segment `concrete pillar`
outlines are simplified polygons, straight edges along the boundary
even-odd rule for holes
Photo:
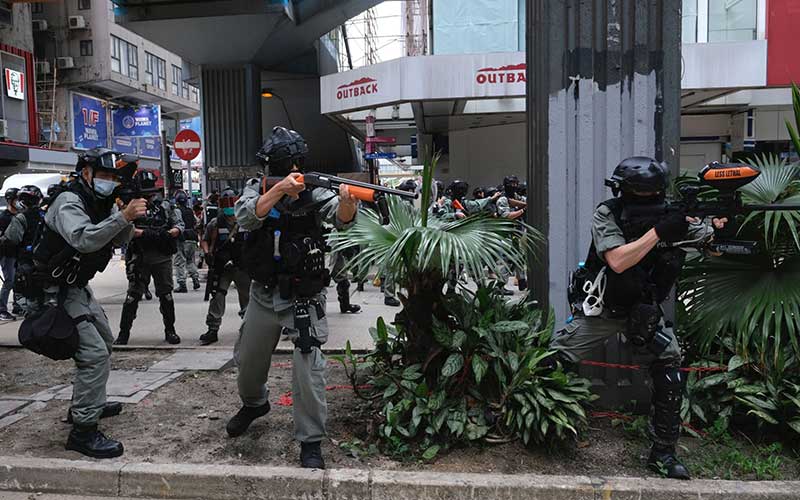
[[[621,159],[635,155],[644,155],[667,161],[676,172],[679,161],[681,0],[527,0],[528,146],[529,222],[543,232],[547,241],[532,269],[530,283],[539,302],[555,308],[558,325],[567,317],[566,287],[569,273],[585,258],[590,242],[591,215],[597,204],[612,196],[603,183]]]
[[[255,155],[262,143],[261,114],[262,105],[261,100],[260,69],[254,65],[248,64],[231,67],[203,67],[201,71],[202,105],[201,111],[204,143],[204,169],[208,180],[239,180],[254,176],[258,171],[258,163]]]

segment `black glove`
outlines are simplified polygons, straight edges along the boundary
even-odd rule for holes
[[[687,235],[689,224],[686,220],[686,215],[683,213],[671,213],[654,226],[660,240],[668,243],[672,243],[685,240]]]
[[[147,229],[143,229],[143,232],[141,238],[145,240],[153,241],[158,239],[160,236],[159,231],[158,231],[154,229],[146,228]]]

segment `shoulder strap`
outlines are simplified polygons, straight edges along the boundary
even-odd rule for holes
[[[613,198],[600,203],[599,207],[600,206],[604,206],[608,208],[611,212],[617,224],[621,229],[622,225],[622,214],[624,209],[622,200],[618,198]]]

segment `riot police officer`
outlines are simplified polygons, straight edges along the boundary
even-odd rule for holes
[[[146,216],[135,221],[136,230],[128,247],[125,262],[129,284],[121,315],[119,333],[114,345],[127,345],[133,322],[136,317],[139,302],[148,286],[151,276],[155,285],[155,293],[159,300],[164,327],[165,341],[170,344],[179,344],[181,340],[175,330],[175,310],[172,292],[173,281],[172,272],[172,257],[177,251],[178,239],[184,229],[183,221],[179,211],[172,208],[159,191],[155,191],[150,197]],[[154,187],[154,179],[148,178],[148,172],[140,171],[135,174],[141,180],[139,184],[150,189]]]
[[[325,239],[322,225],[325,220],[340,230],[354,221],[359,205],[343,184],[338,195],[327,190],[309,189],[301,182],[301,170],[309,147],[297,132],[276,126],[258,154],[268,174],[283,178],[271,187],[266,181],[250,180],[236,206],[237,221],[249,234],[244,249],[244,262],[253,280],[249,305],[242,325],[239,352],[238,391],[244,407],[227,423],[226,432],[233,437],[243,434],[255,419],[268,413],[270,409],[266,384],[273,352],[279,340],[282,327],[286,327],[295,345],[293,356],[293,408],[295,439],[301,443],[300,464],[307,468],[325,468],[320,443],[326,434],[327,410],[325,388],[325,358],[320,348],[327,340],[328,328],[325,316],[326,288],[330,282],[330,273],[325,267]]]
[[[11,321],[16,320],[15,314],[21,313],[15,293],[13,299],[14,307],[11,314],[8,310],[8,300],[13,288],[15,272],[15,265],[18,246],[2,239],[15,216],[18,212],[16,205],[16,199],[19,188],[8,188],[4,194],[7,205],[0,215],[0,269],[2,269],[3,283],[0,292],[0,321]]]
[[[685,251],[666,245],[690,239],[701,240],[713,233],[709,226],[697,220],[689,220],[682,214],[674,214],[638,228],[626,223],[624,214],[627,207],[664,202],[669,176],[667,166],[647,157],[633,157],[622,161],[607,184],[611,186],[615,197],[600,204],[594,213],[592,224],[592,242],[586,262],[570,287],[574,318],[553,337],[550,347],[567,367],[578,362],[609,337],[622,333],[649,362],[653,391],[652,399],[653,409],[650,430],[653,443],[648,463],[656,471],[663,470],[669,478],[689,479],[688,469],[676,458],[676,448],[681,426],[680,412],[682,399],[681,351],[671,324],[664,320],[661,304],[667,299],[679,275]],[[713,220],[715,226],[722,227],[727,220]]]
[[[18,213],[13,218],[0,240],[0,247],[16,247],[16,253],[14,277],[14,289],[20,291],[22,286],[19,282],[20,271],[30,271],[33,267],[33,250],[32,245],[37,235],[43,216],[41,205],[43,198],[42,191],[35,185],[26,185],[19,189],[16,196],[15,205]],[[20,301],[26,314],[28,308],[27,301],[20,293]]]
[[[106,149],[96,149],[80,153],[76,169],[80,176],[54,197],[46,215],[40,241],[33,252],[37,275],[47,277],[45,284],[35,288],[54,293],[76,325],[79,341],[74,358],[77,370],[74,378],[72,402],[68,420],[74,423],[65,447],[94,458],[111,458],[123,455],[123,443],[107,438],[97,427],[99,419],[120,414],[122,404],[106,402],[106,383],[109,375],[113,336],[105,314],[88,284],[95,274],[105,269],[113,254],[114,246],[123,244],[131,238],[134,230],[132,221],[144,215],[146,210],[146,202],[140,199],[130,201],[126,207],[115,205],[115,193],[121,182],[132,175],[135,165],[125,162],[116,162],[116,154]]]
[[[187,272],[193,283],[193,290],[200,289],[199,275],[197,267],[196,256],[198,244],[197,220],[193,210],[188,205],[188,197],[185,192],[181,191],[175,195],[176,210],[180,213],[184,228],[178,242],[178,250],[175,254],[174,259],[174,268],[177,285],[174,293],[188,293],[186,284]]]
[[[240,309],[239,314],[243,317],[248,306],[250,290],[250,275],[242,268],[241,255],[241,248],[243,241],[243,233],[236,222],[234,205],[239,196],[230,188],[226,188],[220,194],[219,199],[220,209],[217,216],[208,222],[201,246],[209,268],[208,281],[210,299],[206,323],[208,331],[199,338],[202,345],[209,345],[218,341],[218,333],[226,307],[226,297],[231,284],[235,284],[238,295]]]

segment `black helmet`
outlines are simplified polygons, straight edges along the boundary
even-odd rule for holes
[[[503,188],[507,196],[511,196],[515,195],[518,189],[519,185],[519,178],[515,175],[512,175],[504,177],[503,182]]]
[[[527,182],[521,182],[518,187],[517,192],[521,195],[526,196],[527,194]]]
[[[39,207],[42,201],[43,197],[41,190],[36,185],[26,185],[19,189],[17,196],[17,202],[21,204],[25,210],[37,207]]]
[[[417,188],[417,185],[414,179],[408,179],[403,182],[396,188],[399,190],[406,191],[411,193],[416,192]]]
[[[175,196],[175,200],[176,204],[183,206],[187,206],[186,205],[188,201],[188,197],[187,194],[183,191],[178,191]]]
[[[648,157],[633,157],[623,160],[615,169],[611,178],[605,181],[606,186],[611,188],[614,196],[618,196],[620,192],[632,194],[637,193],[665,193],[669,182],[669,170],[667,165]]]
[[[485,196],[486,198],[490,198],[494,196],[495,194],[499,192],[498,188],[495,186],[490,186],[484,189]]]
[[[19,191],[19,188],[8,188],[5,192],[4,194],[5,200],[9,203],[13,202],[16,198]]]
[[[485,189],[481,187],[476,187],[473,191],[473,198],[478,199],[482,199],[486,197]]]
[[[305,141],[301,135],[294,130],[290,130],[280,126],[273,127],[271,136],[267,139],[256,155],[271,175],[288,175],[292,168],[293,164],[302,167],[303,160],[308,153],[309,149]]]
[[[467,196],[469,185],[466,181],[456,179],[458,180],[452,181],[448,187],[448,191],[453,198],[458,200],[462,199]]]
[[[92,167],[93,171],[104,170],[115,174],[125,179],[130,179],[136,171],[139,157],[135,155],[126,154],[122,154],[106,148],[94,148],[89,150],[78,153],[78,160],[76,166],[76,172],[80,172],[85,167]]]

